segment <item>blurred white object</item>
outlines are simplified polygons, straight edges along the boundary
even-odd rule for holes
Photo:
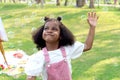
[[[2,21],[1,17],[0,19],[0,40],[4,41],[8,41],[8,38],[5,31]]]
[[[15,51],[9,51],[5,52],[5,54],[9,67],[9,69],[7,66],[4,61],[4,59],[1,55],[3,54],[0,54],[0,64],[4,66],[4,69],[0,71],[0,74],[4,73],[5,74],[12,76],[18,75],[24,73],[24,69],[27,61],[28,61],[29,57],[23,50],[17,50]]]

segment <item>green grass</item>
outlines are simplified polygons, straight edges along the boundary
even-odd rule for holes
[[[9,41],[3,43],[5,51],[15,50],[20,49],[24,50],[29,56],[37,51],[33,42],[32,41],[31,36],[31,32],[32,30],[37,28],[41,25],[43,24],[43,19],[45,15],[53,17],[62,16],[63,18],[62,22],[75,34],[77,40],[84,42],[86,38],[89,27],[86,20],[87,18],[87,12],[92,11],[98,12],[97,13],[99,17],[98,24],[98,25],[96,29],[96,34],[92,50],[89,51],[84,53],[81,57],[77,59],[72,61],[73,67],[73,80],[120,80],[120,15],[120,10],[119,8],[107,7],[102,7],[94,9],[89,9],[86,7],[80,8],[76,8],[72,6],[66,7],[60,6],[62,7],[57,7],[53,5],[47,5],[43,8],[33,5],[34,6],[29,6],[22,4],[0,4],[0,17],[2,18],[9,40]],[[0,80],[25,80],[26,75],[22,75],[16,78],[3,74],[0,75]]]

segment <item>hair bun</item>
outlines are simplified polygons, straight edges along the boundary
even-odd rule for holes
[[[46,21],[50,18],[46,16],[45,16],[44,19],[44,21]]]
[[[63,19],[61,17],[57,17],[57,20],[60,21]]]

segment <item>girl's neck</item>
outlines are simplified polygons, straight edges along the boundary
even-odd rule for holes
[[[48,51],[50,51],[55,50],[59,48],[59,44],[57,43],[58,44],[54,43],[50,44],[51,43],[46,43],[46,47]]]

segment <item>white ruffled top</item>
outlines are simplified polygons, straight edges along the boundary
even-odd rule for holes
[[[30,56],[28,61],[25,67],[25,73],[30,76],[37,76],[42,75],[43,80],[47,80],[47,76],[45,66],[45,58],[43,54],[43,51],[41,50],[36,53]],[[72,74],[71,66],[72,67],[71,63],[71,59],[75,59],[79,57],[80,57],[80,56],[82,53],[84,48],[84,44],[80,42],[76,41],[72,46],[64,46],[66,52],[67,58],[66,56],[68,63],[69,67]],[[60,49],[56,49],[58,50],[48,51],[48,52],[50,60],[50,64],[53,63],[59,62],[59,61],[63,60],[63,57],[61,52]]]

